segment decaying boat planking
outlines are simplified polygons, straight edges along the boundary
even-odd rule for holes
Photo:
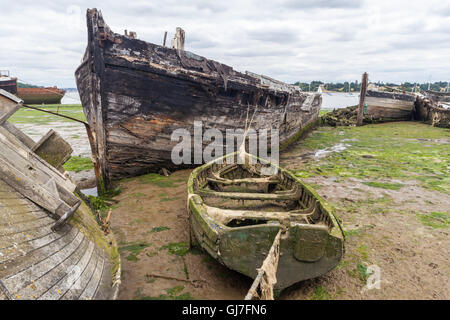
[[[441,104],[442,103],[450,104],[450,92],[440,92],[429,90],[428,89],[425,93],[425,97],[426,95],[431,101],[437,105]]]
[[[252,155],[247,154],[245,164],[237,164],[237,152],[225,156],[195,169],[190,176],[188,183],[188,209],[190,213],[189,219],[191,228],[191,243],[197,243],[214,258],[228,267],[250,277],[255,278],[273,243],[276,236],[282,228],[285,232],[280,241],[280,250],[275,288],[283,289],[297,282],[319,276],[331,270],[339,263],[344,251],[344,235],[340,225],[327,203],[311,188],[288,171],[261,160],[255,164],[250,164],[250,159],[257,159]],[[261,167],[270,166],[277,169],[277,173],[271,176],[261,176]]]
[[[416,120],[422,121],[437,127],[450,128],[450,108],[444,108],[442,104],[450,104],[450,103],[446,101],[450,101],[450,93],[437,95],[435,92],[427,92],[426,95],[422,95],[418,96],[415,105],[415,112],[414,116]]]
[[[416,96],[412,94],[393,92],[371,90],[367,90],[365,97],[364,115],[364,118],[369,118],[373,120],[391,121],[410,120],[412,119]]]
[[[226,129],[244,128],[248,107],[257,108],[253,126],[255,130],[266,129],[279,129],[281,144],[293,141],[305,129],[317,120],[321,102],[321,94],[301,92],[300,88],[277,81],[265,76],[238,72],[231,67],[183,50],[181,29],[173,44],[177,48],[170,48],[135,39],[135,35],[120,35],[111,31],[104,21],[100,11],[93,9],[87,11],[88,44],[83,61],[76,71],[76,81],[86,116],[95,136],[91,143],[94,158],[101,171],[101,185],[108,187],[111,180],[158,170],[163,167],[168,169],[181,168],[171,162],[171,150],[177,143],[169,138],[175,129],[184,128],[193,133],[194,120],[203,122],[203,129],[214,128],[225,134]]]
[[[37,144],[7,120],[21,105],[22,100],[0,89],[0,286],[0,299],[113,299],[117,297],[120,274],[120,259],[113,236],[105,236],[89,208],[81,199],[74,185],[66,175],[57,170],[72,151],[61,137],[52,131]],[[50,161],[54,160],[53,166],[40,157],[34,150],[48,157]]]

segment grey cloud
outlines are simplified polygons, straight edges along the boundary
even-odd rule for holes
[[[273,30],[268,29],[264,30],[247,31],[248,38],[265,42],[283,43],[296,42],[299,38],[299,32],[287,30]]]
[[[413,81],[428,78],[430,73],[435,77],[449,78],[450,35],[446,32],[450,25],[450,6],[438,0],[404,0],[399,4],[384,0],[375,2],[347,0],[338,1],[288,0],[230,0],[226,2],[203,0],[184,1],[180,0],[135,0],[131,2],[91,0],[69,2],[54,0],[5,2],[0,0],[2,11],[0,23],[2,49],[0,53],[0,69],[8,69],[26,79],[41,85],[53,84],[64,87],[73,87],[75,83],[73,74],[83,55],[86,43],[85,9],[95,7],[102,10],[105,20],[115,32],[122,33],[124,28],[136,31],[140,39],[160,44],[166,29],[171,39],[176,26],[182,26],[186,31],[186,49],[195,53],[227,64],[241,71],[247,70],[268,75],[279,80],[291,82],[319,79],[326,81],[339,81],[360,78],[362,71],[369,71],[376,78],[386,81]],[[365,22],[372,11],[377,19]],[[69,21],[79,17],[79,25]]]
[[[302,9],[319,8],[357,8],[362,7],[363,1],[359,0],[286,0],[281,2],[282,5],[288,8]]]
[[[225,51],[225,54],[230,56],[233,57],[250,58],[259,57],[274,57],[291,56],[294,54],[293,53],[283,49],[276,49],[274,48],[270,49],[266,49],[255,47],[253,48],[247,48],[229,49]]]

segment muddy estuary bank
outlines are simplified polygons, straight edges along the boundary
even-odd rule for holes
[[[450,181],[450,130],[415,122],[395,122],[357,127],[321,127],[316,130],[281,154],[280,164],[314,187],[335,209],[344,226],[346,237],[346,252],[339,266],[322,277],[301,282],[275,295],[279,299],[450,299],[450,289],[447,284],[450,273],[449,257],[450,239],[449,235]],[[167,177],[151,174],[120,181],[115,190],[101,198],[91,197],[92,202],[105,216],[111,208],[111,227],[119,244],[123,267],[120,299],[242,299],[251,284],[252,280],[222,266],[202,251],[189,248],[189,234],[186,205],[186,182],[191,170],[181,170]],[[51,128],[59,132],[72,146],[74,155],[65,166],[66,170],[87,176],[92,167],[89,144],[83,126],[30,110],[20,110],[11,119],[18,127],[37,140]],[[58,110],[83,120],[84,116],[80,106],[64,106]],[[371,270],[378,270],[380,282],[371,289],[366,286]]]
[[[322,277],[302,282],[275,295],[280,299],[450,299],[450,288],[446,285],[450,271],[448,260],[450,244],[449,230],[450,204],[449,156],[450,134],[448,130],[412,122],[397,122],[359,127],[321,127],[282,154],[281,164],[309,183],[334,207],[344,226],[347,239],[345,256],[337,268]],[[201,251],[188,249],[189,235],[186,206],[186,182],[191,170],[182,170],[167,177],[151,174],[120,181],[116,194],[108,203],[113,208],[111,226],[118,239],[123,265],[123,280],[120,295],[121,299],[242,299],[251,284],[251,280],[225,268]],[[379,289],[366,287],[369,271],[377,269],[380,275]]]

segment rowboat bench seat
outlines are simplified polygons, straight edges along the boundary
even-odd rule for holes
[[[314,211],[309,209],[302,210],[298,210],[274,212],[254,210],[244,210],[224,209],[205,205],[207,213],[217,221],[225,225],[229,224],[232,220],[251,220],[274,221],[278,221],[282,220],[300,222],[300,223],[309,224],[311,223],[310,218]]]
[[[211,182],[218,184],[228,185],[239,184],[248,184],[257,183],[255,184],[262,183],[278,183],[280,182],[278,178],[274,177],[269,177],[265,178],[252,178],[232,179],[225,179],[207,178],[208,181]]]
[[[201,188],[198,193],[200,196],[211,197],[226,198],[236,200],[270,200],[274,201],[281,200],[299,200],[301,193],[300,189],[293,191],[289,193],[262,193],[228,192],[219,192]]]

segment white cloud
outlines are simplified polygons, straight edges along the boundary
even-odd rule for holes
[[[41,85],[75,86],[74,72],[82,58],[86,44],[85,10],[89,7],[96,7],[101,10],[106,21],[115,33],[122,33],[124,29],[136,31],[140,39],[158,44],[162,43],[164,31],[169,31],[169,40],[178,25],[186,30],[186,49],[195,53],[227,64],[241,71],[247,70],[263,74],[288,82],[317,80],[330,81],[359,80],[363,72],[367,71],[373,81],[433,81],[450,79],[450,6],[439,0],[420,1],[408,0],[400,1],[314,0],[243,0],[217,1],[199,0],[183,1],[179,0],[149,1],[139,0],[127,2],[119,1],[75,1],[71,2],[43,0],[38,2],[29,0],[12,2],[5,0],[0,0],[2,15],[0,22],[0,69],[9,69],[22,80]]]

